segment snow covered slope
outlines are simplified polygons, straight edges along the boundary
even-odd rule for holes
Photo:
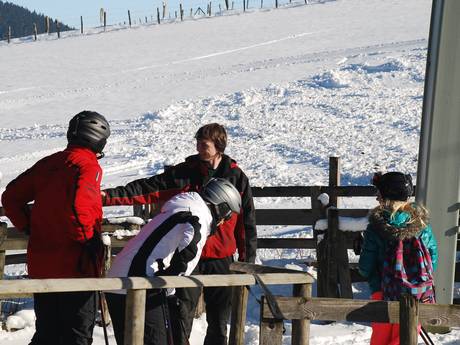
[[[164,165],[178,163],[194,151],[193,133],[203,124],[216,121],[225,125],[229,133],[228,153],[238,161],[255,186],[327,184],[328,157],[335,154],[342,158],[342,184],[368,184],[369,176],[376,170],[401,169],[415,176],[431,1],[427,0],[338,0],[308,5],[301,3],[274,10],[252,10],[248,13],[235,13],[211,19],[189,20],[183,23],[144,26],[131,29],[111,28],[105,34],[96,29],[82,37],[75,33],[66,34],[64,38],[43,37],[37,42],[0,43],[0,193],[8,182],[40,158],[64,147],[67,123],[71,116],[83,109],[97,110],[107,116],[113,129],[102,164],[105,172],[103,185],[113,186],[162,171]],[[311,344],[367,344],[371,331],[366,325],[336,324],[327,326],[313,325]],[[297,266],[311,254],[307,251],[260,250],[260,258],[265,263]],[[307,228],[261,228],[260,235],[309,236],[312,232]],[[27,328],[15,333],[0,332],[1,344],[24,344],[34,331]],[[248,314],[247,344],[258,344],[257,310]],[[199,344],[203,336],[205,322],[203,318],[195,323],[192,344]],[[435,337],[439,343],[458,344],[459,330],[448,335]],[[258,200],[257,205],[267,207],[286,206],[286,201]],[[365,285],[355,285],[355,293],[366,298]],[[95,344],[103,344],[102,332],[97,328]],[[126,212],[107,208],[107,214],[121,214]],[[360,202],[351,200],[347,206],[354,207]],[[252,299],[251,311],[257,307]]]

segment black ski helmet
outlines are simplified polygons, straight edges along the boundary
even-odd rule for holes
[[[382,175],[382,173],[376,173],[372,180],[372,184],[377,187],[378,190],[383,199],[405,201],[412,196],[413,192],[413,185],[411,175],[398,172],[389,172]]]
[[[105,117],[98,113],[93,111],[86,111],[86,110],[77,114],[70,120],[67,135],[68,143],[74,145],[78,145],[89,148],[96,153],[102,153],[103,150],[106,144],[107,139],[110,135],[110,127],[108,122]]]
[[[221,221],[230,219],[232,212],[239,214],[242,206],[241,198],[240,194],[230,181],[222,178],[212,178],[204,185],[200,194],[207,203],[211,205],[211,209],[217,223]]]

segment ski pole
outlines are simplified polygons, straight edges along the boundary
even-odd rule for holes
[[[100,306],[102,325],[104,334],[105,344],[108,345],[109,345],[107,330],[106,320],[105,315],[104,305],[103,304],[105,299],[104,295],[102,291],[98,291],[99,297],[99,308]]]
[[[428,334],[428,333],[424,327],[422,325],[420,334],[422,338],[426,345],[435,345],[434,343]]]

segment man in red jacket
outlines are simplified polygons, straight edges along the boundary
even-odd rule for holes
[[[214,234],[209,237],[203,249],[195,274],[229,274],[233,255],[238,250],[238,260],[254,263],[256,255],[257,239],[255,213],[250,184],[247,177],[234,160],[224,154],[227,142],[227,135],[224,127],[216,122],[200,127],[195,136],[198,154],[188,157],[184,162],[169,168],[162,174],[133,181],[124,186],[103,190],[103,205],[125,205],[154,203],[158,205],[163,203],[175,194],[188,191],[200,191],[203,185],[212,177],[228,179],[241,194],[242,208],[240,214],[234,214],[229,220],[222,224]],[[204,289],[208,327],[204,345],[227,345],[227,324],[231,309],[231,287],[215,287]],[[200,293],[199,289],[177,289],[176,293],[183,323],[184,339],[178,345],[186,344],[191,331],[194,313]]]
[[[17,229],[29,235],[27,254],[28,275],[32,278],[64,278],[99,277],[103,256],[103,248],[100,235],[102,215],[102,205],[100,197],[100,187],[102,172],[97,159],[103,157],[103,149],[110,134],[109,124],[102,115],[91,111],[82,111],[71,119],[67,133],[68,145],[65,150],[55,153],[42,159],[7,185],[6,189],[2,196],[2,202],[5,212]],[[97,307],[97,298],[95,292],[73,292],[71,293],[34,294],[34,308],[36,316],[36,331],[31,341],[30,345],[91,345]],[[31,209],[28,205],[30,201],[35,201]]]

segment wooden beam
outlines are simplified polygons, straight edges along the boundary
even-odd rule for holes
[[[255,285],[255,280],[252,275],[244,274],[230,274],[228,275],[194,275],[185,277],[183,276],[169,276],[146,278],[139,277],[121,278],[84,278],[62,279],[37,279],[15,280],[5,280],[0,285],[0,295],[11,295],[29,293],[63,292],[80,291],[89,291],[131,289],[172,288],[210,286],[208,287],[228,286]],[[313,280],[308,274],[302,273],[261,273],[260,276],[267,285],[274,284],[302,284],[309,283]]]
[[[257,225],[313,225],[313,214],[311,209],[256,209],[256,215]]]
[[[306,318],[312,320],[326,320],[339,321],[399,323],[399,302],[342,299],[324,298],[314,298],[310,299],[295,297],[276,297],[277,303],[282,313],[286,319],[297,319]],[[419,322],[425,325],[445,326],[460,327],[460,305],[424,304],[419,304]],[[265,311],[262,317],[271,317],[270,311]]]

